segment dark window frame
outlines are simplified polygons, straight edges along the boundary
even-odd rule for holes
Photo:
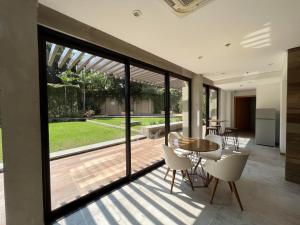
[[[130,66],[133,65],[155,72],[160,73],[165,77],[165,95],[164,99],[165,105],[165,124],[166,128],[165,137],[165,143],[168,144],[168,132],[170,129],[170,97],[169,92],[171,76],[188,82],[189,88],[189,136],[191,136],[192,125],[191,120],[192,115],[191,108],[191,97],[192,90],[191,79],[144,62],[127,56],[90,43],[57,31],[38,25],[39,68],[40,104],[41,138],[42,160],[43,199],[44,213],[44,218],[46,225],[61,217],[73,212],[104,195],[129,183],[157,168],[164,164],[164,159],[131,175],[131,161],[130,124]],[[75,200],[53,210],[51,207],[51,187],[49,147],[48,114],[47,85],[47,78],[45,75],[47,67],[46,60],[46,43],[47,41],[75,49],[122,63],[125,65],[125,117],[126,129],[125,133],[126,141],[126,176]]]
[[[205,120],[206,122],[206,126],[210,125],[209,124],[209,119],[210,121],[209,114],[210,106],[209,102],[210,94],[210,90],[215,90],[217,93],[217,119],[219,119],[219,88],[216,87],[211,85],[205,84],[203,84],[203,88],[205,89],[206,97],[206,107],[205,112],[206,110],[206,116]]]

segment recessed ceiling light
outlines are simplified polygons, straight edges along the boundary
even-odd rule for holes
[[[231,45],[231,43],[229,43],[225,44],[226,47],[230,47]]]
[[[132,11],[133,16],[138,17],[140,17],[142,15],[142,11],[137,9]]]
[[[225,75],[227,73],[223,72],[222,71],[221,75]]]
[[[269,63],[268,65],[270,66],[274,64],[275,63]]]
[[[199,60],[203,58],[203,56],[198,56],[198,58]]]

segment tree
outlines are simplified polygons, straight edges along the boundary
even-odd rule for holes
[[[91,84],[91,78],[92,72],[89,72],[84,69],[83,70],[82,69],[78,75],[77,74],[76,80],[79,84],[81,87],[83,91],[83,111],[85,114],[86,110],[86,89],[87,89],[89,84]]]
[[[68,71],[65,71],[59,74],[58,77],[59,77],[61,81],[64,86],[64,98],[65,108],[65,112],[67,112],[67,108],[66,110],[67,104],[67,85],[68,85],[72,84],[75,79],[73,76],[73,74],[71,70],[66,70]]]

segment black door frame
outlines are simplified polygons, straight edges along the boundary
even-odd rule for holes
[[[219,117],[219,88],[217,88],[217,87],[205,84],[203,84],[203,88],[205,89],[206,99],[206,104],[205,108],[206,114],[205,123],[206,121],[206,127],[210,126],[209,125],[209,121],[210,119],[209,117],[210,105],[209,101],[210,97],[210,90],[215,90],[217,93],[217,120]],[[206,131],[207,133],[207,130]]]
[[[130,65],[136,66],[155,72],[162,74],[165,78],[165,95],[164,99],[165,111],[165,143],[168,144],[168,133],[170,129],[170,76],[183,80],[188,82],[189,88],[189,136],[191,136],[191,97],[191,79],[160,68],[144,62],[127,56],[81,40],[39,25],[38,30],[39,60],[39,74],[40,96],[40,105],[41,137],[42,150],[43,184],[44,219],[46,224],[49,224],[53,221],[61,217],[71,213],[100,197],[124,185],[129,183],[164,164],[164,159],[147,167],[133,174],[131,172],[131,163],[130,118]],[[60,207],[53,210],[51,208],[51,187],[49,147],[48,114],[47,87],[47,77],[45,76],[47,68],[46,59],[46,43],[47,41],[75,49],[112,60],[125,64],[125,121],[126,127],[125,131],[126,143],[126,176],[75,200]]]

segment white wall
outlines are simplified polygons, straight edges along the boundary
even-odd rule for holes
[[[287,51],[284,58],[284,64],[282,74],[282,80],[280,84],[280,152],[284,154],[286,153],[286,126],[287,114],[286,116],[287,110]]]
[[[256,89],[256,108],[275,108],[276,110],[276,142],[279,143],[280,129],[280,83],[278,82],[276,83],[258,85]]]
[[[226,91],[221,89],[219,92],[219,102],[218,106],[219,114],[219,119],[221,120],[225,120],[225,126],[231,126],[231,106],[232,92],[230,91]]]
[[[192,126],[192,137],[198,138],[202,138],[202,115],[201,111],[202,103],[203,83],[203,76],[201,75],[194,75],[192,79]]]

